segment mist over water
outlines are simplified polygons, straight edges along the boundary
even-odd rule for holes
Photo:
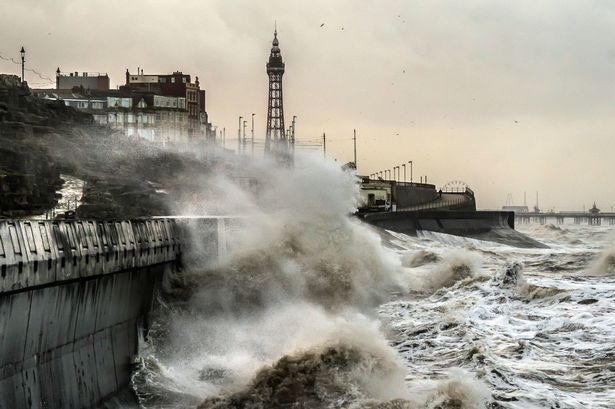
[[[317,158],[298,155],[294,169],[281,169],[263,160],[239,165],[202,178],[202,191],[196,192],[198,200],[176,209],[178,214],[227,214],[240,216],[224,223],[228,251],[214,263],[202,260],[169,281],[165,298],[157,310],[149,340],[143,340],[133,384],[142,405],[147,408],[265,408],[288,407],[325,408],[452,408],[611,407],[615,377],[613,303],[615,278],[609,271],[608,228],[581,226],[524,226],[528,234],[551,245],[550,249],[525,249],[432,233],[414,237],[374,229],[349,216],[357,204],[359,191],[355,176]]]

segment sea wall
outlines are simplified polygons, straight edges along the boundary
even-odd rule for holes
[[[522,248],[547,248],[544,244],[514,230],[514,213],[502,211],[450,211],[439,210],[435,211],[409,211],[374,213],[361,215],[363,221],[381,228],[409,235],[415,236],[422,231],[428,231],[494,242]]]
[[[400,208],[408,207],[431,202],[435,200],[439,197],[434,185],[424,184],[395,184],[392,186],[393,190],[393,197],[396,202],[397,207]]]
[[[0,221],[0,408],[82,408],[102,406],[119,393],[129,388],[132,360],[137,351],[138,337],[147,331],[149,312],[165,276],[177,267],[188,248],[187,240],[198,242],[199,257],[216,257],[220,250],[217,235],[221,219],[202,218],[190,221],[160,218],[147,220],[114,221]]]

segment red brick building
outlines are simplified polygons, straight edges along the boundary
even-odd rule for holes
[[[190,75],[177,71],[171,74],[144,75],[142,70],[136,74],[131,74],[127,68],[126,73],[126,83],[121,89],[132,92],[150,93],[165,96],[181,97],[186,99],[186,109],[188,113],[190,128],[193,132],[203,132],[205,135],[209,129],[205,101],[206,97],[205,90],[201,90],[198,76],[192,84]]]

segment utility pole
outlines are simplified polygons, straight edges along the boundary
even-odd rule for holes
[[[409,161],[408,163],[410,164],[410,182],[413,183],[413,161]]]
[[[254,156],[254,121],[255,113],[252,113],[251,132],[251,151],[252,159]]]
[[[323,157],[326,161],[326,135],[323,131],[322,139],[323,137]]]
[[[223,127],[223,134],[222,138],[223,148],[225,148],[225,127]]]
[[[238,149],[237,153],[240,154],[241,150],[241,126],[243,117],[241,116],[239,116],[238,131]]]
[[[22,71],[21,80],[22,84],[23,84],[25,80],[24,76],[25,66],[25,53],[26,53],[24,48],[23,45],[20,51],[21,55],[21,65]]]
[[[356,129],[354,129],[353,131],[353,135],[354,153],[354,159],[355,171],[357,168],[357,163],[356,146]]]

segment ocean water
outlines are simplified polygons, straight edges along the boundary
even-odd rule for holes
[[[519,230],[549,245],[550,249],[527,249],[433,233],[412,237],[373,228],[347,215],[357,205],[358,187],[355,177],[332,164],[315,163],[313,159],[298,158],[293,169],[273,174],[265,168],[249,171],[269,183],[259,185],[257,200],[244,191],[230,188],[228,179],[209,184],[223,188],[214,198],[228,197],[226,209],[251,215],[221,224],[229,247],[220,259],[195,263],[168,279],[153,317],[148,338],[141,341],[132,382],[142,407],[159,409],[194,408],[210,409],[269,408],[428,409],[463,408],[614,408],[615,402],[615,237],[608,226],[524,225]],[[321,180],[329,180],[328,189],[322,189]]]
[[[491,393],[491,408],[615,408],[615,257],[613,228],[582,225],[521,225],[519,230],[549,245],[550,249],[518,249],[496,244],[432,234],[417,238],[395,235],[395,243],[426,263],[414,268],[427,276],[438,270],[437,264],[471,266],[471,273],[449,287],[439,289],[432,294],[386,303],[379,308],[380,317],[390,329],[392,344],[402,357],[408,373],[407,380],[442,378],[453,367],[463,368],[485,382]],[[516,262],[517,280],[506,280],[505,272]]]
[[[336,263],[347,262],[346,257],[366,258],[350,253],[336,259],[331,253],[315,260],[302,260],[293,252],[284,263],[296,263],[289,274],[303,272],[307,265],[321,273],[297,283],[293,277],[263,275],[248,267],[258,264],[261,272],[280,269],[276,262],[249,254],[234,267],[214,268],[208,279],[210,289],[193,293],[178,306],[167,304],[158,318],[158,329],[143,348],[134,382],[144,408],[202,407],[207,408],[273,408],[277,407],[346,408],[615,408],[615,251],[612,228],[580,225],[524,225],[521,231],[549,245],[550,249],[526,249],[433,233],[410,237],[392,232],[378,231],[349,222],[347,236],[355,228],[384,253],[382,265],[350,266],[359,270],[366,268],[353,290],[353,270],[344,277]],[[373,267],[399,270],[392,281],[364,272]],[[315,256],[300,243],[293,243],[304,258]],[[359,287],[367,284],[381,288],[363,293]],[[230,276],[240,271],[251,276],[246,280]],[[227,291],[220,299],[209,299],[222,288]],[[328,267],[318,263],[334,258]],[[317,288],[310,288],[310,280],[317,281]],[[328,274],[336,276],[332,281],[323,277]],[[247,292],[238,288],[249,284]],[[288,251],[283,243],[278,250]]]

